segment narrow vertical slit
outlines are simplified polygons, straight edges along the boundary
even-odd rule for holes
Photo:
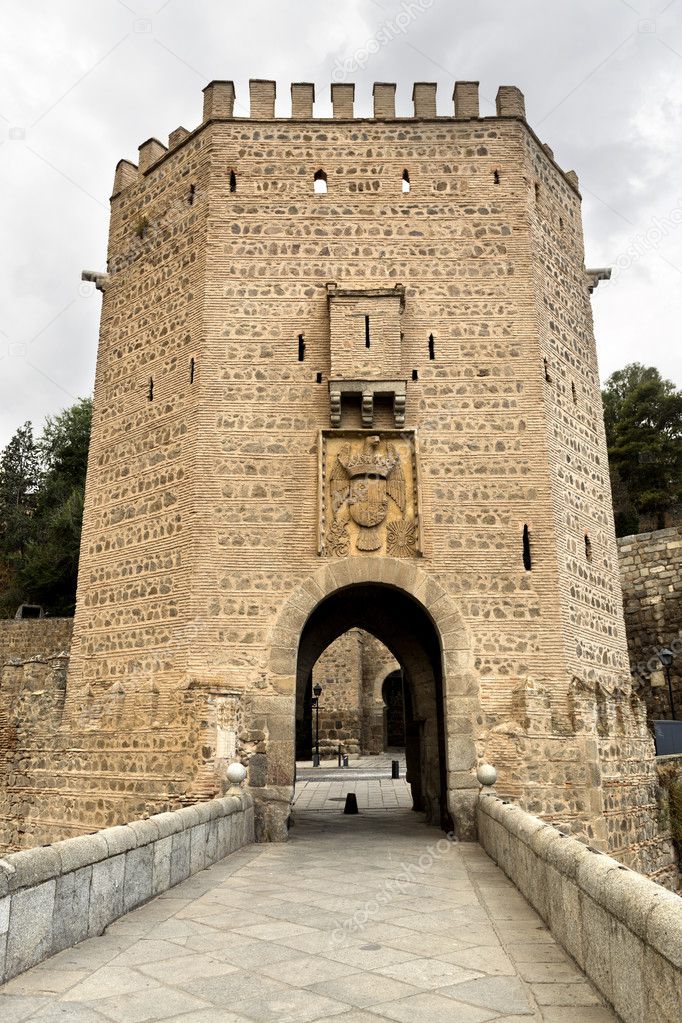
[[[232,193],[236,192],[237,188],[237,184],[236,175],[234,171],[230,171],[229,180],[229,191]]]
[[[495,169],[493,173],[494,184],[499,186],[500,182],[500,175],[499,170]]]
[[[195,197],[196,191],[196,185],[192,184],[189,189],[188,197],[187,201],[190,206],[194,204]]]
[[[365,315],[365,347],[370,349],[370,319],[369,315]]]
[[[412,373],[412,380],[417,382],[418,378],[418,370],[413,368]]]
[[[306,346],[303,334],[298,334],[298,361],[300,362],[304,361],[305,355],[305,350]]]
[[[195,374],[195,366],[196,368],[195,358],[191,356],[189,366],[189,376],[190,384],[194,384]]]
[[[530,536],[528,524],[524,524],[523,531],[523,563],[525,571],[530,571],[532,568],[532,564],[530,542]]]
[[[433,334],[429,334],[428,345],[429,359],[434,361],[435,357],[435,343],[434,339]]]
[[[150,375],[148,383],[148,400],[151,402],[154,396],[154,377]]]

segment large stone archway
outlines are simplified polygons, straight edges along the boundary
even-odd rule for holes
[[[324,646],[348,627],[346,619],[337,625],[328,622],[318,640],[303,651],[307,663],[299,663],[302,636],[313,615],[332,596],[353,587],[375,586],[397,591],[411,600],[431,625],[438,644],[442,673],[440,698],[442,702],[442,769],[447,807],[457,834],[462,838],[473,837],[475,828],[473,808],[477,786],[475,775],[477,752],[475,739],[478,725],[482,722],[478,680],[474,672],[469,634],[458,608],[440,584],[416,565],[392,558],[358,557],[327,565],[304,581],[284,603],[270,636],[269,672],[273,686],[286,702],[293,733],[297,676],[309,671]],[[262,793],[267,804],[275,796],[280,800],[293,794],[294,762],[290,754],[290,776],[286,777],[284,758],[279,757],[278,793]],[[380,639],[391,648],[391,636],[379,635]],[[268,837],[276,837],[275,829],[267,826]],[[291,732],[287,748],[293,749]],[[376,627],[369,630],[377,634]]]

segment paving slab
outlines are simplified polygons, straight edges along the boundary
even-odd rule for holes
[[[33,968],[0,989],[1,1023],[283,1023],[398,1021],[436,1023],[616,1023],[616,1018],[518,893],[479,847],[442,841],[443,835],[407,809],[383,806],[346,817],[337,803],[325,808],[326,796],[321,809],[299,809],[288,844],[253,846],[205,870],[109,926],[101,937],[89,939]],[[495,892],[499,892],[500,914],[495,913]]]

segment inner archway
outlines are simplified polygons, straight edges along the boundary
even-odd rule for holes
[[[354,759],[380,756],[388,749],[398,750],[405,747],[402,678],[400,666],[388,648],[369,632],[354,628],[338,637],[323,651],[314,666],[305,688],[298,691],[296,707],[296,760],[301,766],[311,760],[318,747],[321,760],[337,760],[341,755]],[[322,697],[318,700],[313,690],[322,688]]]
[[[447,763],[445,729],[442,650],[438,630],[422,605],[402,589],[379,583],[359,583],[336,590],[317,605],[306,622],[301,635],[298,651],[296,679],[298,721],[305,720],[309,702],[313,668],[322,653],[339,637],[353,629],[361,629],[375,637],[387,648],[401,667],[405,691],[405,745],[408,782],[411,788],[414,809],[424,812],[427,820],[448,829],[452,826],[447,797]]]
[[[406,725],[409,714],[409,706],[406,706],[405,681],[403,671],[399,669],[392,672],[384,679],[381,692],[384,709],[384,749],[404,748],[406,739]]]

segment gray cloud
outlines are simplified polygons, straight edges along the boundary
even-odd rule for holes
[[[239,113],[247,114],[249,77],[278,79],[278,114],[288,114],[290,81],[316,81],[320,116],[330,113],[328,82],[352,61],[358,114],[369,114],[373,81],[397,81],[399,112],[409,113],[412,81],[439,82],[439,113],[449,113],[454,79],[480,79],[484,112],[490,112],[498,84],[516,84],[525,92],[529,122],[552,147],[561,166],[578,170],[583,190],[587,265],[619,265],[616,281],[599,287],[593,302],[602,378],[634,358],[656,365],[667,376],[682,384],[682,347],[678,338],[682,312],[682,230],[670,216],[682,208],[682,0],[478,0],[355,0],[309,3],[293,0],[255,0],[239,5],[219,0],[99,0],[95,5],[76,0],[35,0],[30,5],[4,4],[0,17],[0,53],[5,74],[0,85],[0,216],[4,242],[0,255],[0,445],[26,418],[38,423],[93,387],[100,297],[80,283],[80,269],[105,266],[109,192],[118,158],[136,159],[137,145],[152,135],[163,139],[179,124],[192,129],[201,117],[201,89],[211,78],[234,78]]]

